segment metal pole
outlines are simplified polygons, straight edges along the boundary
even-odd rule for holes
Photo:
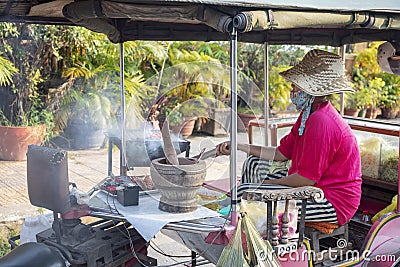
[[[124,78],[124,44],[120,42],[120,90],[121,112],[120,124],[121,134],[121,143],[120,152],[121,156],[120,159],[120,176],[125,176],[127,175],[126,164],[126,151],[125,124],[125,99]]]
[[[265,137],[264,144],[269,147],[269,97],[269,81],[268,77],[269,71],[269,67],[268,46],[268,42],[265,42],[264,45],[264,92],[264,96],[265,106],[264,104],[265,110],[265,126],[264,133]]]
[[[343,91],[340,95],[340,113],[342,117],[344,114],[344,94]],[[345,55],[346,45],[343,45],[341,48],[341,55],[340,55],[343,61],[344,69],[345,67]]]
[[[231,106],[231,117],[230,140],[231,149],[230,152],[230,177],[231,199],[231,224],[236,226],[237,222],[237,211],[236,207],[237,201],[237,180],[236,176],[237,152],[237,29],[233,26],[232,32],[230,36],[231,40],[230,45],[230,53],[231,57],[230,60],[231,100],[230,98]]]

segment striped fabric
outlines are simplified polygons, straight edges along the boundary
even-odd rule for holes
[[[276,185],[262,184],[262,181],[267,180],[273,180],[281,178],[287,175],[288,167],[284,171],[281,167],[278,171],[269,172],[274,163],[270,161],[258,158],[254,156],[249,156],[244,163],[242,171],[242,179],[241,184],[238,188],[237,192],[238,200],[240,201],[242,195],[245,190],[257,189],[260,190],[278,190],[290,188],[282,185]],[[313,222],[324,222],[337,223],[336,211],[330,202],[326,198],[323,202],[317,203],[309,201],[307,202],[306,213],[306,221]],[[301,201],[297,201],[297,205],[299,208],[299,217],[300,215]]]

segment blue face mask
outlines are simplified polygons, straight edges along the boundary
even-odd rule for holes
[[[300,111],[304,111],[308,104],[312,98],[312,96],[303,91],[299,91],[293,92],[294,91],[290,92],[290,96],[291,102],[295,105],[297,110]]]
[[[294,91],[290,92],[290,98],[292,102],[296,107],[297,110],[303,112],[302,115],[301,123],[299,129],[299,135],[302,136],[304,132],[305,126],[305,124],[311,112],[311,107],[315,97],[303,91],[299,91],[293,92]]]

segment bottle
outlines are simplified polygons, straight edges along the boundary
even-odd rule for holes
[[[365,223],[370,223],[371,221],[371,215],[370,215],[368,210],[363,210],[362,213],[362,221]]]

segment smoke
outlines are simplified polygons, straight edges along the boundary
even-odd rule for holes
[[[175,124],[181,127],[188,118],[195,117],[200,125],[212,121],[220,126],[225,135],[221,141],[227,140],[226,135],[229,136],[231,124],[230,95],[230,68],[224,65],[208,62],[190,62],[166,68],[160,73],[148,79],[144,85],[139,90],[143,91],[150,90],[149,97],[141,99],[132,99],[126,111],[126,119],[125,123],[127,140],[126,156],[129,167],[149,166],[152,158],[164,157],[162,140],[159,128],[163,126],[158,120],[164,115],[173,129]],[[242,73],[238,74],[238,98],[241,104],[247,106],[250,113],[259,114],[263,107],[263,94],[251,79],[247,77]],[[178,154],[185,156],[184,152],[190,144],[180,135],[178,130],[172,135],[174,146]],[[202,137],[206,141],[201,141],[199,147],[190,147],[191,156],[196,155],[204,146],[208,150],[218,145],[209,138]],[[207,169],[216,161],[221,161],[218,159],[207,160]],[[243,123],[238,119],[238,128],[244,128]],[[158,90],[155,95],[153,89]]]

